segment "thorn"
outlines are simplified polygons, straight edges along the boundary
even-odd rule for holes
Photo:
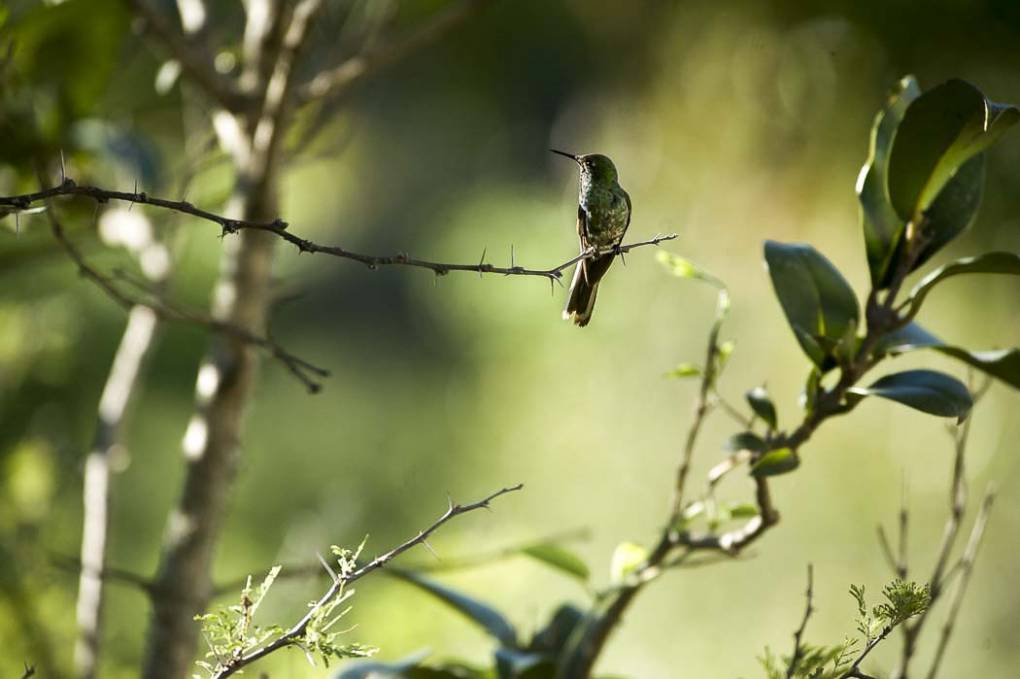
[[[16,237],[20,237],[20,224],[19,211],[16,210],[14,213],[15,218],[16,230]]]
[[[481,257],[479,261],[479,276],[481,279],[483,274],[482,267],[484,266],[484,262],[487,250],[487,248],[483,246],[483,251]]]
[[[133,196],[128,208],[129,213],[131,211],[135,203],[134,198],[138,193],[138,183],[137,178],[135,178],[133,192],[134,196]]]
[[[448,492],[447,496],[448,500],[448,511],[453,511],[454,507],[454,503],[453,502],[452,497]]]
[[[515,249],[513,244],[511,244],[511,269],[515,268]]]
[[[333,583],[335,584],[340,580],[328,563],[320,553],[316,551],[316,555],[320,563],[330,576]]]
[[[61,147],[59,151],[60,160],[61,182],[62,186],[66,180],[65,165],[64,155]]]
[[[442,560],[427,540],[422,540],[422,544],[433,556],[438,562]]]

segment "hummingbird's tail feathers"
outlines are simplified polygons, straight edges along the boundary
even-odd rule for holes
[[[585,327],[590,321],[596,299],[599,282],[608,269],[614,258],[613,253],[599,257],[579,262],[575,270],[563,316],[564,320],[571,319],[578,327]]]

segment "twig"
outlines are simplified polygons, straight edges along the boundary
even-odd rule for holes
[[[892,625],[886,625],[876,637],[872,638],[861,652],[848,670],[842,675],[840,679],[848,679],[852,678],[863,679],[875,679],[860,670],[860,665],[878,644],[884,640],[891,633],[894,628]]]
[[[528,548],[556,544],[569,540],[589,538],[588,529],[579,529],[500,548],[491,552],[456,556],[438,561],[434,559],[415,565],[406,566],[405,570],[417,573],[428,573],[445,572],[472,568],[503,559],[518,555]],[[277,580],[309,578],[321,575],[323,571],[319,561],[291,567],[285,567],[277,577]],[[247,576],[232,579],[214,587],[214,597],[236,592],[245,583]]]
[[[959,615],[966,589],[973,570],[973,566],[984,535],[990,513],[994,502],[996,490],[993,484],[987,489],[964,552],[959,562],[960,574],[955,584],[955,588],[952,596],[950,608],[942,628],[940,637],[932,664],[928,674],[928,679],[935,679],[954,628],[955,622]]]
[[[304,102],[341,96],[361,81],[382,68],[397,62],[439,39],[481,9],[488,0],[461,0],[435,16],[404,39],[380,46],[350,58],[334,68],[320,72],[298,91],[298,100]]]
[[[154,586],[152,580],[141,574],[125,569],[104,565],[102,569],[93,569],[91,565],[86,565],[78,558],[58,553],[50,556],[52,564],[59,569],[78,574],[88,572],[91,576],[102,580],[107,583],[115,583],[132,587],[148,595],[152,593]]]
[[[213,318],[206,314],[177,307],[165,300],[155,300],[126,293],[115,284],[114,279],[103,274],[89,264],[80,251],[68,237],[59,219],[52,208],[46,211],[51,223],[51,230],[57,241],[76,265],[82,275],[94,283],[123,308],[129,311],[138,306],[150,309],[161,319],[184,322],[202,327],[263,349],[279,362],[313,394],[321,390],[321,383],[317,380],[330,376],[329,371],[313,364],[289,352],[269,337],[257,335],[235,324]],[[142,287],[141,283],[122,274],[118,277],[136,287]],[[147,288],[144,292],[151,293]]]
[[[300,639],[317,611],[339,594],[345,586],[383,567],[390,561],[404,552],[426,541],[431,534],[448,521],[460,515],[482,508],[489,508],[492,501],[502,495],[522,489],[524,484],[503,488],[476,502],[463,505],[450,503],[445,513],[425,529],[395,548],[377,557],[361,567],[348,574],[337,577],[326,592],[309,610],[303,617],[281,636],[265,646],[234,660],[227,661],[226,666],[214,675],[211,679],[223,679],[252,663],[282,648],[292,645]]]
[[[26,662],[24,665],[24,669],[21,679],[28,679],[36,674],[36,669],[34,665],[30,665]]]
[[[617,248],[589,249],[550,269],[531,269],[516,265],[500,267],[482,261],[472,264],[438,262],[414,258],[402,253],[394,255],[371,255],[353,252],[342,247],[321,245],[288,232],[288,224],[280,219],[262,222],[230,218],[198,208],[188,202],[171,200],[150,196],[143,192],[128,192],[108,190],[93,186],[79,186],[67,178],[61,185],[34,193],[0,198],[0,205],[23,210],[40,201],[57,196],[85,196],[103,204],[112,200],[149,205],[193,216],[220,226],[224,233],[231,234],[247,229],[272,233],[298,248],[299,252],[319,253],[359,262],[373,269],[383,266],[407,266],[428,269],[441,276],[454,271],[463,271],[484,274],[535,276],[558,280],[564,271],[580,261],[612,253],[625,253],[638,248],[657,245],[677,238],[677,234],[657,235],[649,239],[623,245]]]
[[[813,566],[809,563],[807,567],[807,577],[806,604],[803,618],[800,625],[794,634],[794,648],[788,666],[786,674],[787,679],[792,679],[795,675],[797,667],[804,654],[803,635],[810,617],[814,611],[813,606]]]

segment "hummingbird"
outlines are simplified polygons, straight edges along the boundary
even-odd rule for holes
[[[572,159],[578,164],[580,172],[580,182],[577,219],[577,229],[582,253],[594,247],[599,250],[618,247],[630,223],[631,211],[631,201],[629,195],[618,183],[618,174],[614,163],[606,155],[594,154],[577,155],[554,149],[549,151]],[[582,260],[576,266],[563,316],[581,327],[587,326],[590,320],[599,284],[617,254],[611,252]]]

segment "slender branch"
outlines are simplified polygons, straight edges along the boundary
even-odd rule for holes
[[[341,96],[370,75],[409,56],[415,52],[435,42],[483,8],[489,0],[461,0],[439,13],[403,39],[379,46],[352,57],[335,67],[319,73],[298,91],[299,101],[305,102]]]
[[[919,637],[925,624],[936,603],[944,592],[950,577],[956,571],[961,562],[950,568],[949,562],[959,534],[966,508],[968,492],[965,470],[966,451],[973,419],[972,414],[963,423],[947,427],[953,442],[953,461],[949,497],[949,515],[946,521],[932,574],[929,580],[930,603],[913,621],[906,621],[903,625],[903,645],[898,667],[892,676],[898,679],[907,679],[910,665],[916,651]],[[983,397],[990,385],[990,379],[986,379],[980,386],[970,385],[972,400],[975,406]],[[890,562],[893,569],[899,576],[901,563],[905,570],[906,558],[904,554],[899,562]]]
[[[943,625],[933,661],[928,674],[928,679],[935,679],[940,667],[962,605],[963,598],[972,573],[975,560],[982,541],[992,507],[995,499],[996,489],[992,484],[986,491],[982,504],[963,554],[959,563],[960,571],[951,600],[950,610]]]
[[[201,41],[190,39],[180,32],[157,10],[152,7],[147,0],[127,0],[129,4],[137,15],[144,21],[144,25],[163,45],[171,57],[178,62],[193,82],[199,86],[207,95],[225,109],[234,112],[244,111],[251,106],[252,100],[239,90],[233,82],[215,70],[212,56]]]
[[[85,196],[98,202],[119,201],[148,205],[189,215],[219,225],[224,233],[230,234],[245,230],[269,232],[294,245],[300,252],[319,253],[359,262],[373,269],[383,266],[405,266],[429,269],[439,276],[458,271],[509,276],[536,276],[554,280],[561,279],[564,271],[581,261],[612,253],[623,254],[638,248],[657,245],[677,238],[677,234],[657,235],[646,240],[625,244],[615,248],[589,249],[551,268],[535,269],[518,266],[500,267],[481,261],[475,264],[438,262],[414,258],[405,254],[387,255],[372,255],[353,252],[342,247],[321,245],[298,236],[288,230],[288,224],[279,218],[269,221],[254,221],[230,218],[201,209],[188,202],[171,200],[150,196],[143,192],[128,192],[108,190],[93,186],[78,185],[68,178],[61,185],[34,193],[0,198],[0,206],[8,206],[18,209],[28,209],[32,204],[57,196]]]
[[[79,558],[61,554],[52,554],[51,561],[56,568],[72,573],[81,575],[87,572],[92,577],[100,579],[106,583],[115,583],[137,589],[147,595],[151,595],[155,586],[151,579],[139,573],[129,570],[110,566],[105,564],[101,569],[94,569],[91,564],[87,565]]]
[[[842,674],[840,679],[848,679],[852,678],[863,679],[873,679],[875,678],[862,672],[860,668],[861,664],[877,645],[887,638],[894,628],[892,625],[886,625],[881,631],[879,635],[870,640],[851,666],[844,674]]]
[[[485,553],[470,554],[439,560],[434,559],[418,564],[404,567],[408,571],[418,573],[432,573],[468,569],[483,565],[518,555],[529,548],[547,545],[555,545],[568,540],[586,539],[590,536],[588,529],[579,529],[504,547]],[[318,576],[324,573],[321,563],[318,561],[286,568],[278,575],[277,580],[309,578]],[[215,587],[213,596],[220,596],[235,592],[243,586],[247,580],[247,575],[230,580]]]
[[[813,604],[813,566],[809,563],[807,567],[807,577],[806,604],[803,618],[798,628],[793,635],[794,639],[794,648],[790,658],[786,674],[787,679],[791,679],[795,676],[796,670],[804,654],[803,635],[810,617],[814,611]]]
[[[47,211],[51,224],[51,231],[57,241],[77,266],[81,275],[94,283],[119,305],[129,312],[136,307],[143,307],[152,311],[158,319],[190,323],[217,333],[230,336],[240,341],[263,349],[279,362],[313,394],[322,388],[318,379],[328,377],[330,372],[291,353],[269,337],[259,335],[236,324],[214,318],[207,314],[175,306],[171,302],[150,297],[152,290],[144,286],[145,296],[132,295],[117,286],[114,278],[105,275],[90,265],[81,252],[67,236],[66,232],[52,208]],[[118,278],[138,288],[142,288],[143,284],[120,272]]]
[[[226,666],[214,675],[211,679],[225,679],[248,665],[281,649],[299,642],[317,611],[341,593],[345,586],[385,566],[388,562],[417,545],[425,543],[429,536],[445,523],[458,516],[483,508],[489,508],[492,501],[500,496],[523,489],[523,483],[503,488],[478,501],[464,505],[455,504],[451,501],[446,511],[428,527],[396,547],[372,560],[349,574],[337,576],[328,589],[303,617],[282,635],[270,643],[235,660],[228,661]]]

